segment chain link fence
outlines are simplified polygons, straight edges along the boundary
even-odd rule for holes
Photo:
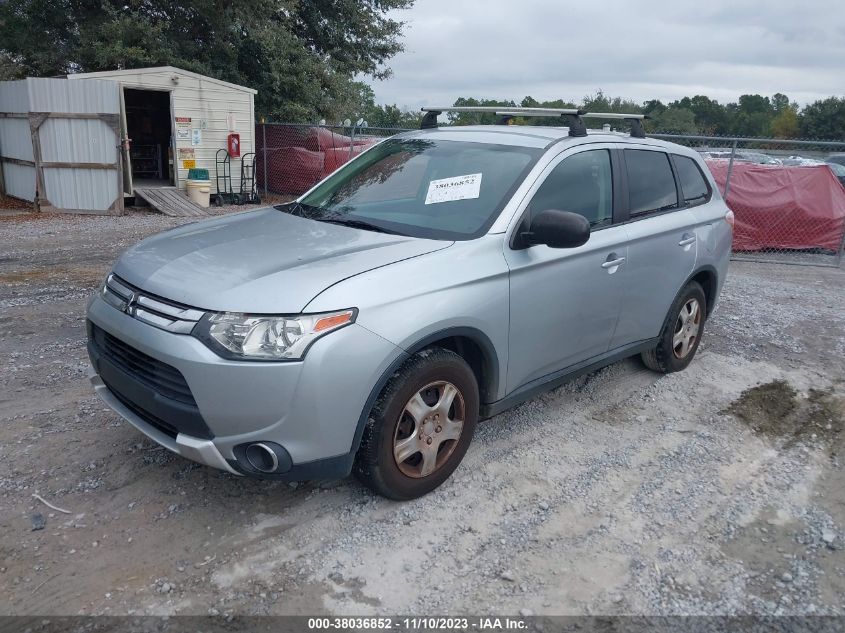
[[[702,154],[727,204],[734,212],[736,219],[733,248],[733,259],[803,265],[840,266],[842,262],[845,243],[845,143],[794,139],[750,138],[653,134],[649,136],[667,140],[693,148]]]
[[[840,266],[845,246],[845,143],[784,139],[746,138],[666,134],[649,135],[693,148],[702,154],[736,220],[733,250],[734,259],[807,265]],[[370,128],[279,123],[263,123],[256,126],[256,174],[259,193],[290,200],[300,195],[350,159],[384,139],[406,130],[397,128]]]
[[[342,165],[368,148],[382,140],[405,130],[389,128],[370,128],[279,123],[256,124],[256,175],[259,192],[266,197],[271,194],[292,199],[299,196]]]

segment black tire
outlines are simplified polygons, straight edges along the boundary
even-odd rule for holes
[[[658,345],[653,349],[642,353],[642,360],[648,368],[661,373],[670,373],[680,371],[686,368],[694,357],[703,336],[707,315],[706,295],[698,282],[692,281],[687,284],[672,304],[661,331]],[[692,301],[697,303],[699,310],[696,328],[681,324],[684,318],[681,311],[686,310]],[[675,340],[676,334],[688,340],[685,348],[683,343],[676,345]],[[693,316],[687,310],[688,320]],[[686,337],[682,331],[686,327]],[[694,332],[694,339],[689,338]]]
[[[218,195],[217,195],[214,201],[215,206],[218,207],[222,207],[223,203],[222,196]]]
[[[478,418],[479,408],[479,390],[473,371],[462,357],[446,349],[432,347],[409,358],[388,381],[370,412],[363,434],[353,470],[358,479],[377,493],[394,500],[409,500],[426,494],[441,485],[452,473],[462,460],[470,444]],[[423,475],[423,451],[412,453],[400,464],[394,454],[394,443],[418,437],[430,445],[442,427],[430,420],[420,427],[405,408],[417,394],[431,407],[428,396],[438,403],[444,401],[442,388],[424,389],[430,385],[453,385],[458,392],[446,416],[457,419],[461,408],[463,423],[459,437],[454,440],[442,440],[432,450],[435,462],[440,462],[430,474]],[[419,467],[420,474],[413,476],[407,472]]]

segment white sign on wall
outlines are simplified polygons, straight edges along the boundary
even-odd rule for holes
[[[191,142],[192,146],[197,146],[201,145],[202,141],[202,133],[200,128],[192,128],[191,133]]]

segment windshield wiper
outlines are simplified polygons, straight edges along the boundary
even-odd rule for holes
[[[350,218],[338,215],[332,215],[319,218],[312,218],[319,221],[351,227],[360,229],[389,234],[402,234],[396,231],[391,230],[364,220]]]
[[[367,221],[348,217],[347,215],[336,213],[329,213],[323,208],[294,201],[286,204],[275,206],[276,209],[296,216],[317,221],[341,225],[381,233],[403,235],[397,231],[385,228]]]
[[[325,214],[325,210],[319,207],[305,204],[295,201],[273,207],[276,209],[297,216],[305,218],[319,220]]]

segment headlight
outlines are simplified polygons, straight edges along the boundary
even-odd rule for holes
[[[216,352],[227,358],[243,360],[299,360],[303,358],[309,346],[320,337],[354,322],[358,310],[353,308],[337,312],[288,316],[254,316],[238,313],[209,313],[197,324],[194,333]]]

